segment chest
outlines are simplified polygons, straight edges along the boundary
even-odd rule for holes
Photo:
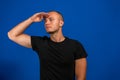
[[[69,65],[73,64],[74,60],[74,51],[75,51],[74,47],[70,47],[72,46],[61,44],[63,45],[53,44],[52,45],[50,44],[48,45],[42,45],[39,51],[39,55],[40,59],[44,62],[51,63],[57,65]]]

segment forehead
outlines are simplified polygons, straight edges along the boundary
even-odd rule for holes
[[[51,17],[57,17],[57,18],[61,16],[57,13],[55,12],[48,12],[48,16],[49,14],[48,18]]]

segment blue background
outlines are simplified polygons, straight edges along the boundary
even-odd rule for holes
[[[39,62],[38,55],[31,49],[26,48],[19,45],[9,40],[7,36],[7,32],[16,25],[21,22],[25,20],[34,14],[34,13],[44,11],[55,10],[59,11],[63,14],[65,21],[65,23],[63,27],[63,34],[71,38],[79,40],[83,45],[89,55],[87,59],[88,63],[87,70],[87,80],[120,80],[120,57],[119,59],[120,53],[120,1],[118,0],[1,0],[0,3],[0,80],[39,80]],[[39,23],[34,23],[24,32],[31,35],[47,35],[45,31],[43,26],[43,22]]]

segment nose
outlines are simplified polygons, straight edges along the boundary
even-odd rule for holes
[[[47,25],[51,22],[48,20],[47,20],[45,21],[45,25]]]

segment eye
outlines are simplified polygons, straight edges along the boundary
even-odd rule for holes
[[[52,21],[55,19],[51,18],[48,20]]]

